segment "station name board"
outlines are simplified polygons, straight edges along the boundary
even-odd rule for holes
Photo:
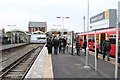
[[[105,12],[101,13],[91,18],[90,19],[90,23],[92,23],[102,20],[106,19],[105,18]]]
[[[90,30],[103,29],[104,28],[115,27],[116,23],[116,9],[110,9],[108,10],[107,10],[90,18]]]
[[[109,17],[109,10],[105,11],[95,16],[90,18],[90,23],[92,23],[106,19],[110,18]]]

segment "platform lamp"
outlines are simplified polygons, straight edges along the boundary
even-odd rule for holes
[[[64,29],[64,19],[69,19],[71,17],[58,17],[56,18],[61,18],[62,20],[62,26]],[[63,36],[63,30],[61,35]]]
[[[15,27],[17,25],[7,25],[11,27],[11,46],[13,44],[12,39],[12,27]]]
[[[88,61],[89,49],[88,39],[89,35],[88,36],[89,30],[89,0],[88,1],[88,5],[87,18],[87,42],[86,55],[86,62],[84,68],[90,68],[89,64],[88,66]]]
[[[85,31],[85,16],[83,16],[84,24],[84,33]]]

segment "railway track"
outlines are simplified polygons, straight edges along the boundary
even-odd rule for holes
[[[43,46],[39,45],[35,45],[37,46],[33,48],[31,48],[31,50],[25,52],[28,52],[21,57],[5,68],[1,71],[0,78],[3,80],[9,80],[7,79],[14,80],[14,79],[17,80],[15,79],[19,80],[23,80],[28,71],[37,57],[41,50]]]

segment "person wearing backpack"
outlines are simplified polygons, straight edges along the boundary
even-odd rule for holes
[[[80,49],[81,45],[78,39],[76,42],[76,43],[77,55],[80,56]]]
[[[110,61],[109,56],[110,58],[110,54],[109,53],[111,49],[111,46],[108,38],[106,38],[105,42],[104,40],[102,45],[103,47],[103,61],[106,55],[106,51],[107,53],[107,60]]]

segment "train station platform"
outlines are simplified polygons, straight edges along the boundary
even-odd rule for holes
[[[12,48],[22,46],[30,43],[20,43],[18,44],[11,44],[1,45],[0,47],[0,51]]]
[[[45,47],[44,47],[34,63],[29,71],[26,76],[25,79],[26,80],[37,78],[38,80],[42,78],[59,79],[57,78],[68,79],[66,78],[72,79],[74,80],[75,78],[80,79],[106,79],[113,80],[115,75],[114,76],[115,72],[114,73],[115,69],[115,65],[105,60],[100,59],[100,55],[99,58],[97,61],[98,65],[97,71],[95,71],[95,66],[94,68],[95,62],[95,60],[93,55],[89,54],[89,67],[91,68],[87,68],[83,67],[85,66],[85,59],[86,61],[85,57],[86,57],[84,54],[84,50],[81,50],[81,55],[79,56],[75,55],[77,54],[71,55],[71,48],[69,48],[68,53],[66,50],[65,54],[61,53],[57,55],[51,54],[53,55],[49,55],[47,52],[47,48]],[[120,67],[118,67],[118,75],[120,75]],[[119,78],[120,80],[120,76],[118,76]]]

